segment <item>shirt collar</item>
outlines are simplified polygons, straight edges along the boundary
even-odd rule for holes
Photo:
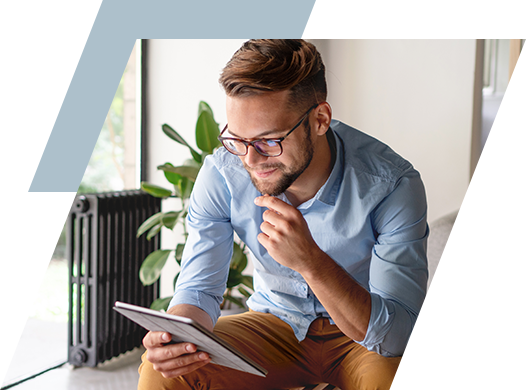
[[[334,206],[339,190],[342,181],[344,160],[344,151],[342,142],[339,136],[330,128],[328,129],[327,135],[330,147],[331,147],[331,153],[336,153],[334,166],[329,177],[322,187],[318,191],[314,197],[308,200],[299,206],[298,209],[307,209],[313,205],[317,200],[330,206]],[[290,204],[284,193],[277,197]]]
[[[344,151],[343,144],[339,136],[330,127],[327,133],[327,135],[330,147],[331,147],[331,154],[336,152],[335,162],[329,177],[322,187],[318,191],[315,196],[298,206],[298,209],[307,209],[314,204],[317,200],[330,206],[334,206],[340,187],[343,175],[344,157]],[[287,203],[291,204],[284,192],[276,197]]]
[[[335,204],[342,180],[343,175],[344,157],[344,153],[343,144],[339,136],[330,127],[327,134],[330,146],[332,143],[331,153],[336,153],[335,162],[330,175],[326,182],[317,193],[314,198],[328,205],[334,206]]]

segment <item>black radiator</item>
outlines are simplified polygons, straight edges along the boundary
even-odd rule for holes
[[[148,254],[160,247],[159,234],[147,242],[144,234],[138,239],[135,234],[141,223],[161,208],[160,200],[140,191],[133,190],[107,193],[89,194],[77,196],[70,212],[67,223],[67,253],[69,268],[69,313],[68,336],[68,362],[75,366],[93,366],[133,349],[141,344],[146,331],[112,309],[116,300],[147,307],[160,296],[158,282],[150,286],[144,287],[139,279],[139,267]]]

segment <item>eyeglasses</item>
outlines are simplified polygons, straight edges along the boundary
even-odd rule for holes
[[[228,123],[225,127],[218,138],[226,149],[231,153],[238,156],[245,156],[248,152],[248,146],[252,146],[261,155],[267,157],[279,157],[283,152],[282,141],[301,125],[311,111],[319,105],[317,103],[307,111],[300,120],[287,134],[280,138],[270,139],[259,139],[251,141],[246,141],[238,138],[228,137],[222,137],[222,134],[228,129]]]

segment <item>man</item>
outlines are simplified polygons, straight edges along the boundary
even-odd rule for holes
[[[220,81],[227,94],[227,125],[221,134],[222,148],[207,158],[194,187],[188,217],[189,235],[183,258],[182,270],[169,313],[192,318],[236,347],[270,372],[265,379],[209,363],[209,356],[188,343],[168,344],[170,335],[162,332],[151,332],[144,339],[145,353],[140,371],[139,389],[285,389],[327,382],[344,389],[389,389],[424,298],[428,276],[425,250],[427,234],[425,193],[420,177],[410,164],[380,142],[333,119],[331,109],[326,100],[325,68],[314,45],[301,40],[254,40],[245,43],[224,68]],[[219,318],[219,307],[226,282],[234,232],[248,245],[253,258],[255,293],[248,301],[249,313]]]

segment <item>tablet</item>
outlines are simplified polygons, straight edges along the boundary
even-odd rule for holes
[[[189,342],[195,345],[199,351],[203,351],[208,353],[211,359],[211,363],[224,366],[256,375],[264,377],[269,372],[247,357],[220,338],[203,327],[193,320],[185,317],[177,316],[130,304],[116,301],[113,309],[150,331],[162,331],[172,334],[172,341],[179,342]]]

